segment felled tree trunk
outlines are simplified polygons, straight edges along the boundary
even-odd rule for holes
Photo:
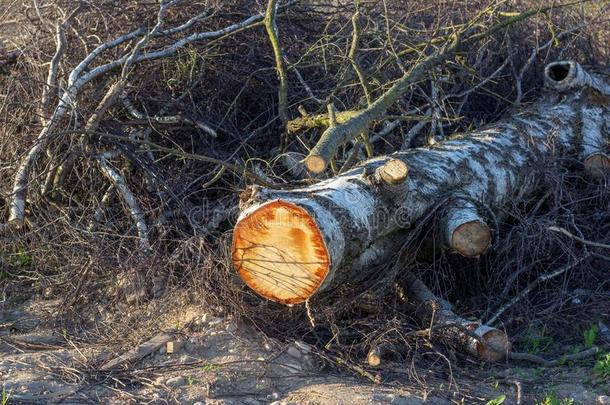
[[[233,262],[243,280],[258,293],[267,299],[286,304],[304,302],[313,295],[337,286],[372,267],[366,264],[393,255],[394,250],[385,248],[384,241],[395,239],[399,230],[409,228],[431,210],[441,206],[438,233],[448,247],[467,257],[478,257],[490,246],[492,234],[487,223],[488,213],[499,210],[504,205],[530,197],[540,184],[544,163],[559,157],[577,156],[592,174],[601,175],[610,167],[610,159],[606,153],[610,88],[605,76],[588,72],[575,62],[555,62],[545,68],[545,81],[548,93],[543,99],[501,121],[468,134],[459,134],[432,147],[397,152],[391,155],[372,159],[341,175],[305,188],[283,191],[255,187],[248,190],[242,201],[243,210],[235,227],[233,243]]]

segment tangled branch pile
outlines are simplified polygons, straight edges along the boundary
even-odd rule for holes
[[[608,6],[603,2],[575,2],[564,6],[527,1],[517,7],[504,1],[455,2],[439,7],[418,2],[269,1],[264,6],[252,1],[162,1],[159,5],[137,0],[126,2],[53,1],[0,5],[5,37],[0,53],[0,129],[0,206],[8,221],[1,223],[0,282],[13,291],[18,284],[46,295],[65,297],[64,308],[88,321],[104,321],[101,309],[110,302],[120,307],[136,285],[135,301],[154,307],[177,291],[193,292],[192,298],[254,320],[267,334],[301,338],[339,351],[354,347],[357,354],[383,342],[407,346],[423,335],[406,331],[426,327],[409,318],[413,311],[401,298],[400,285],[409,284],[397,271],[369,270],[366,280],[345,283],[331,310],[325,297],[289,311],[259,299],[239,282],[227,258],[227,235],[237,219],[238,193],[252,183],[276,190],[301,187],[344,172],[368,159],[398,150],[437,144],[451,135],[498,119],[508,110],[540,96],[542,65],[554,59],[570,59],[594,66],[608,60]],[[518,329],[533,319],[547,323],[570,322],[570,316],[554,317],[561,309],[572,315],[568,304],[578,289],[600,286],[583,294],[594,309],[607,298],[607,245],[610,240],[609,201],[606,180],[586,177],[575,160],[564,162],[543,162],[547,194],[534,200],[516,201],[493,226],[495,240],[503,240],[478,260],[464,260],[439,247],[419,248],[433,234],[436,208],[429,210],[403,245],[395,268],[407,266],[439,294],[461,304],[460,313],[485,319],[515,297],[502,316]],[[519,292],[549,270],[565,268],[536,294],[522,296]],[[144,316],[138,312],[121,320],[127,325]],[[569,229],[569,236],[552,229]],[[91,292],[106,291],[104,299]]]

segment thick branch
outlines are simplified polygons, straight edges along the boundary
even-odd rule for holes
[[[57,76],[60,62],[64,54],[66,43],[65,32],[74,18],[80,11],[85,4],[81,3],[62,23],[57,24],[56,29],[56,51],[50,63],[46,84],[43,88],[43,91],[41,101],[41,118],[46,119],[49,106],[51,99],[51,93],[57,86]]]
[[[483,325],[479,322],[467,320],[457,315],[432,293],[423,282],[411,274],[407,274],[403,285],[408,299],[413,300],[417,306],[416,314],[424,324],[429,326],[433,338],[438,339],[464,352],[486,361],[497,361],[504,357],[510,349],[510,344],[506,335],[503,331]]]
[[[294,133],[308,129],[315,128],[327,128],[329,125],[329,117],[327,113],[323,114],[307,115],[290,120],[287,125],[287,129],[289,133]],[[341,111],[335,113],[337,124],[343,124],[356,115],[361,111],[347,111]]]
[[[125,180],[108,162],[105,156],[101,155],[96,158],[96,159],[102,172],[114,186],[129,209],[137,228],[139,239],[139,246],[141,250],[146,251],[150,250],[151,247],[148,238],[148,227],[146,223],[145,216],[135,196],[127,184]]]
[[[305,161],[313,159],[324,162],[324,166],[316,165],[314,173],[319,173],[323,171],[339,147],[367,129],[371,122],[379,117],[406,92],[412,84],[424,78],[429,70],[446,60],[454,54],[460,43],[457,36],[453,42],[441,50],[426,58],[415,66],[403,76],[386,92],[365,109],[359,112],[344,123],[333,128],[328,128],[322,135],[319,141],[311,150]]]

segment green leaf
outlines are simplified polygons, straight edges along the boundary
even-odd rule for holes
[[[506,399],[506,395],[503,394],[491,400],[486,403],[486,405],[498,405],[503,404]]]
[[[583,332],[584,338],[584,344],[585,348],[591,348],[594,344],[598,334],[599,330],[598,326],[594,323],[589,329]]]

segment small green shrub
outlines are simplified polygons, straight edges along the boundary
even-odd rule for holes
[[[599,358],[596,362],[594,366],[594,372],[598,378],[604,381],[610,381],[610,353],[606,353]]]
[[[537,405],[576,405],[573,399],[569,398],[565,398],[561,399],[557,398],[554,394],[550,393],[545,396],[541,402],[537,403]]]
[[[583,332],[584,340],[584,345],[586,349],[591,348],[594,344],[598,334],[599,330],[598,326],[594,323],[589,329]]]

